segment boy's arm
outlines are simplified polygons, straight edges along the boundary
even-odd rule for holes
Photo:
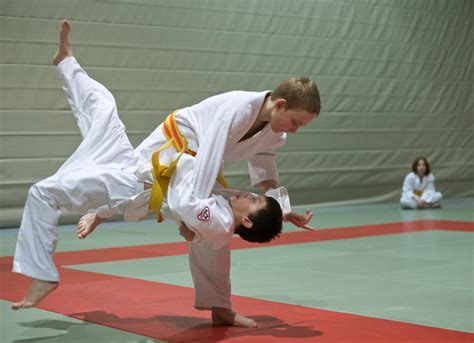
[[[425,192],[435,192],[435,178],[433,174],[430,174],[426,177],[428,177],[428,183],[424,191]]]
[[[183,204],[180,208],[176,208],[175,211],[182,220],[180,227],[180,234],[188,240],[195,242],[199,242],[204,245],[213,250],[220,249],[228,244],[233,234],[234,222],[232,212],[226,200],[219,196],[206,199],[197,199],[193,198],[189,203]],[[189,232],[192,231],[194,235]]]
[[[413,184],[413,179],[412,174],[408,174],[405,178],[403,183],[402,192],[403,193],[408,195],[417,200],[420,198],[415,194]]]
[[[248,168],[252,186],[262,189],[266,191],[272,188],[277,188],[279,181],[278,172],[276,162],[276,154],[274,150],[270,150],[268,151],[256,154],[248,159]]]
[[[432,203],[441,200],[439,195],[436,195],[435,182],[435,178],[433,174],[430,174],[426,177],[428,177],[428,183],[426,186],[420,199],[421,200],[427,203]]]
[[[194,164],[194,185],[193,183],[194,196],[199,199],[207,199],[210,195],[216,181],[217,176],[221,167],[225,149],[226,149],[229,134],[235,113],[235,111],[222,105],[217,112],[214,120],[206,130],[197,152]]]
[[[252,186],[260,188],[267,192],[278,187],[278,174],[276,162],[276,153],[272,150],[263,153],[259,153],[251,157],[248,163]],[[312,220],[313,212],[307,210],[305,214],[299,214],[290,210],[291,211],[284,213],[283,220],[289,222],[296,226],[308,230],[313,230],[313,228],[307,224]]]
[[[190,230],[186,225],[185,223],[181,222],[179,228],[179,232],[180,234],[186,241],[190,242],[194,240],[196,235],[194,231]]]

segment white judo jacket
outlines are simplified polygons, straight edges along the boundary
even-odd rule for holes
[[[173,220],[178,224],[182,222],[196,234],[190,245],[189,261],[195,289],[195,307],[199,309],[210,309],[214,307],[231,308],[230,296],[231,292],[230,273],[230,253],[229,244],[233,234],[235,225],[232,210],[228,202],[231,195],[240,191],[222,189],[217,182],[207,179],[209,183],[215,186],[213,193],[205,197],[193,190],[195,158],[189,155],[183,155],[180,160],[174,173],[171,178],[167,194],[161,209],[163,217]],[[149,214],[148,206],[151,193],[151,188],[130,199],[129,203],[124,212],[124,220],[142,220]],[[290,212],[291,208],[288,193],[284,186],[265,193],[278,201],[284,213]],[[173,159],[177,154],[173,152],[169,156]]]
[[[169,212],[177,213],[181,210],[181,221],[193,224],[187,226],[198,234],[196,240],[190,244],[189,261],[195,289],[195,307],[199,309],[209,309],[213,307],[231,308],[230,295],[230,252],[228,243],[233,231],[233,218],[225,216],[229,213],[224,197],[210,196],[217,176],[223,165],[223,160],[248,160],[249,170],[252,186],[268,179],[278,181],[278,174],[275,160],[276,156],[275,149],[286,143],[286,133],[274,133],[269,123],[260,131],[248,139],[240,141],[255,121],[269,91],[257,92],[234,91],[211,97],[195,105],[177,111],[175,118],[181,132],[187,139],[189,148],[197,153],[194,163],[193,178],[176,187],[188,194],[184,187],[193,189],[194,199],[200,199],[214,205],[217,211],[208,206],[212,223],[202,223],[197,215],[206,216],[206,206],[197,206],[191,201],[187,206],[180,201],[174,209],[173,194],[178,194],[177,201],[182,195],[169,190],[168,201],[162,208],[162,214],[176,220]],[[142,162],[136,174],[142,182],[152,182],[151,167],[151,156],[155,150],[166,142],[161,125],[134,150]],[[173,158],[174,152],[160,153],[160,162],[165,163]],[[177,169],[185,166],[189,157],[185,156]],[[147,197],[146,190],[139,197]],[[219,224],[219,228],[214,229],[213,223]],[[126,214],[126,219],[133,219]]]

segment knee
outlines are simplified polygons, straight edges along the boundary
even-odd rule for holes
[[[29,188],[28,193],[28,198],[34,197],[32,198],[37,198],[41,197],[42,192],[43,194],[41,182],[37,182],[39,183],[34,184]]]
[[[403,199],[403,197],[400,201],[400,205],[402,209],[413,209],[417,208],[416,203],[411,199]]]
[[[28,198],[40,199],[41,200],[49,202],[53,202],[54,197],[53,197],[55,186],[54,188],[54,184],[47,180],[43,180],[36,183],[29,188],[28,194]]]

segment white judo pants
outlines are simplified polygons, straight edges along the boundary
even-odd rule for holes
[[[58,238],[58,221],[60,214],[60,208],[66,208],[74,213],[83,214],[93,210],[101,217],[105,218],[123,210],[131,197],[143,190],[143,183],[138,183],[134,172],[139,161],[125,133],[125,127],[119,118],[114,98],[110,92],[102,85],[90,78],[73,57],[67,57],[56,67],[63,82],[63,86],[83,139],[82,143],[54,175],[33,185],[29,190],[16,247],[12,271],[45,281],[59,281],[59,275],[53,261],[53,256]]]
[[[442,199],[442,194],[439,192],[427,191],[422,194],[421,199],[421,200],[425,202],[426,204],[431,205],[439,203]],[[400,206],[404,209],[416,209],[418,206],[415,199],[412,196],[408,195],[403,195],[400,200]]]

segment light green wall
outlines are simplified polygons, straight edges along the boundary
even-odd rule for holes
[[[320,117],[307,128],[289,138],[278,159],[282,183],[290,189],[293,203],[316,203],[377,197],[386,200],[396,200],[403,179],[415,155],[425,155],[431,161],[438,187],[447,197],[474,195],[473,112],[473,1],[423,0],[346,1],[274,0],[199,1],[187,0],[96,1],[46,0],[0,0],[0,192],[0,225],[18,225],[28,187],[34,182],[52,174],[79,143],[80,137],[50,61],[56,48],[60,19],[68,18],[73,22],[72,37],[75,55],[90,74],[108,87],[116,97],[120,114],[127,127],[132,143],[136,145],[173,109],[192,104],[210,95],[234,89],[261,90],[274,88],[280,81],[292,76],[307,75],[316,80],[321,92],[323,110]],[[249,187],[246,163],[229,163],[226,167],[228,178],[236,189]]]

